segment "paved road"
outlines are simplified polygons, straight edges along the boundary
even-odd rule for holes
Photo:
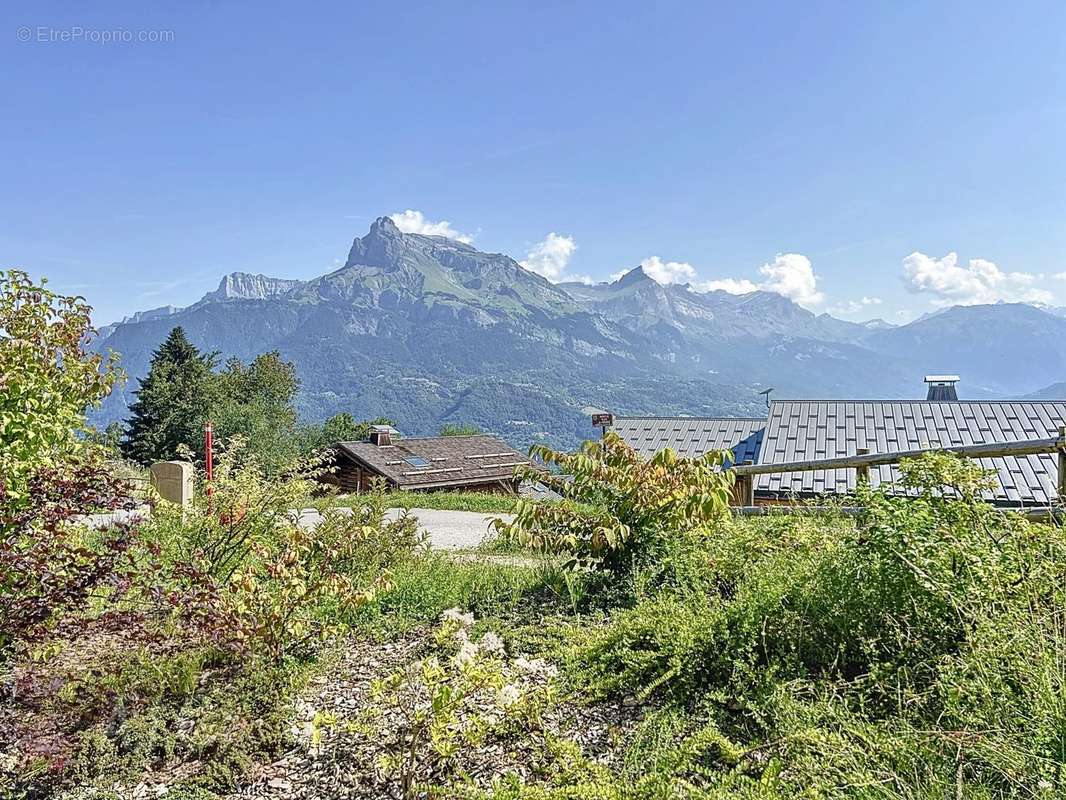
[[[511,514],[485,514],[477,512],[453,511],[412,508],[409,512],[418,519],[420,526],[428,533],[430,545],[436,549],[464,549],[477,547],[489,533],[491,521],[498,517],[510,520]],[[311,508],[300,512],[299,523],[303,525],[314,525],[321,516]],[[390,509],[387,513],[390,518],[395,519],[401,514],[401,509]]]
[[[427,531],[431,546],[436,549],[465,549],[477,547],[489,532],[491,521],[499,516],[510,521],[511,514],[485,514],[476,512],[435,510],[413,508],[410,513],[418,519],[421,527]],[[150,512],[145,508],[133,513],[125,512],[88,515],[83,519],[92,527],[104,528],[138,515],[146,515]],[[321,516],[311,508],[300,511],[299,520],[300,525],[315,525]],[[400,509],[390,509],[387,513],[392,520],[400,516]]]
[[[420,526],[427,531],[432,547],[438,549],[462,549],[477,547],[489,533],[491,521],[499,517],[509,521],[512,515],[507,514],[486,514],[475,512],[420,509],[413,508],[410,513],[418,519]],[[400,509],[390,509],[389,514],[393,519],[400,514]]]

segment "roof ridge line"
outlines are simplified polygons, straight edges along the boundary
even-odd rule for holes
[[[1033,404],[1066,403],[1066,398],[1058,399],[984,399],[932,400],[909,398],[911,399],[843,399],[821,398],[781,398],[773,399],[771,403],[795,402],[816,403],[914,403],[943,405],[948,404],[977,404],[1000,403],[1022,403]]]
[[[615,419],[659,419],[682,420],[702,420],[725,421],[764,421],[765,417],[740,417],[718,416],[676,416],[662,415],[658,416],[654,415],[633,415],[631,416],[616,416]]]
[[[440,435],[434,436],[413,436],[411,437],[399,436],[397,440],[400,441],[435,440],[440,439],[460,439],[480,437],[484,437],[497,439],[503,442],[503,440],[498,434],[478,433],[476,434],[461,434],[444,436]]]

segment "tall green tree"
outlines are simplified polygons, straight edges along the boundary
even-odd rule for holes
[[[163,343],[153,354],[149,371],[136,393],[137,399],[132,406],[126,437],[121,447],[125,456],[141,464],[174,458],[180,445],[192,447],[197,451],[202,450],[202,427],[210,408],[214,376],[212,371],[217,357],[214,353],[204,354],[188,341],[183,329],[179,326],[173,329]]]
[[[293,404],[299,384],[294,365],[283,360],[277,350],[257,356],[248,366],[235,358],[229,360],[222,371],[215,375],[211,393],[211,414],[218,436],[224,440],[240,434],[246,441],[245,451],[256,457],[260,465],[268,472],[277,472],[290,464],[300,454],[297,438],[297,415]]]
[[[481,429],[477,425],[470,423],[461,422],[459,423],[447,423],[442,426],[440,430],[440,436],[444,437],[453,436],[467,436],[476,435],[482,433]]]
[[[367,421],[356,420],[349,412],[341,412],[329,418],[322,424],[303,425],[300,431],[300,450],[302,455],[309,455],[330,448],[339,442],[362,441],[368,439],[372,427],[376,425],[395,425],[393,420],[383,417]]]

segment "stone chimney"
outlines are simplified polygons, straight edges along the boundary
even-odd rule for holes
[[[393,429],[386,425],[376,425],[371,428],[369,439],[371,444],[379,447],[392,446],[392,435]]]
[[[960,379],[958,375],[928,375],[923,379],[927,386],[927,401],[958,401],[956,385]]]

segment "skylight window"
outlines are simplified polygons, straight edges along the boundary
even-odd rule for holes
[[[417,456],[410,456],[405,459],[406,463],[412,466],[421,468],[430,466],[430,463],[424,458]]]

